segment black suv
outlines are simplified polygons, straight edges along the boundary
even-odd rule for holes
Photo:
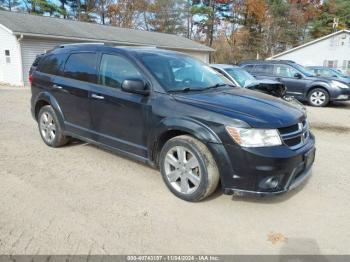
[[[198,201],[213,193],[220,181],[225,193],[250,193],[264,195],[283,193],[301,183],[310,175],[315,153],[315,140],[309,129],[305,113],[291,104],[258,92],[232,87],[217,73],[207,65],[195,59],[180,53],[152,48],[127,48],[102,45],[63,45],[46,54],[40,61],[32,76],[32,96],[31,103],[33,116],[37,122],[42,139],[48,146],[57,147],[65,144],[73,137],[95,144],[159,168],[167,186],[176,196],[189,201]]]
[[[329,101],[343,101],[350,100],[350,85],[341,81],[324,78],[316,76],[310,71],[302,66],[292,61],[282,60],[272,60],[266,61],[257,60],[253,61],[247,61],[240,64],[240,66],[252,74],[258,79],[264,79],[268,78],[282,82],[287,86],[287,94],[293,96],[301,101],[307,101],[310,105],[319,107],[328,105]]]

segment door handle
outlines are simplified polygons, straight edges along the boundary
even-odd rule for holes
[[[95,99],[103,100],[104,98],[104,96],[101,96],[96,94],[92,94],[91,97]]]
[[[63,89],[63,87],[55,84],[52,86],[54,89]]]

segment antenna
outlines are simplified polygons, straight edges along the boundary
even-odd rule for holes
[[[336,32],[339,25],[339,18],[334,17],[333,21],[333,25],[332,25],[334,33],[335,32]]]

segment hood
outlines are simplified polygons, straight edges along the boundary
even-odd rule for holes
[[[186,103],[199,108],[227,116],[233,119],[237,119],[245,122],[252,127],[261,128],[277,128],[290,126],[299,122],[305,118],[304,112],[292,104],[278,98],[258,92],[240,88],[234,88],[230,89],[225,89],[207,92],[193,92],[176,94],[174,97],[178,102]]]
[[[268,79],[259,79],[248,81],[245,83],[245,87],[248,87],[257,85],[261,84],[270,85],[276,85],[281,84],[280,82]]]

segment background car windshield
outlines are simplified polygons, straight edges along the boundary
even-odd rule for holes
[[[186,88],[198,90],[203,89],[219,84],[229,84],[229,81],[225,79],[218,73],[207,65],[193,58],[175,54],[156,54],[144,53],[139,56],[144,64],[162,85],[166,91],[179,91]]]
[[[251,81],[256,81],[256,80],[251,74],[244,70],[239,68],[225,68],[224,70],[233,78],[238,82],[241,87],[245,87],[247,84],[253,82]]]

